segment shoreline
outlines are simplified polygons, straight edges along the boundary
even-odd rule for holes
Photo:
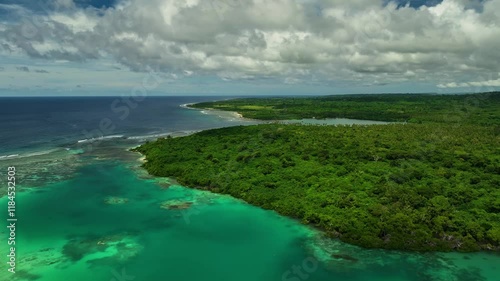
[[[242,113],[235,111],[228,111],[211,108],[194,108],[189,106],[197,103],[186,103],[179,106],[182,108],[193,110],[197,110],[204,114],[212,114],[217,115],[222,118],[227,118],[226,116],[222,116],[218,113],[224,114],[228,114],[232,115],[232,118],[236,118],[240,120],[251,122],[258,122],[262,124],[280,123],[283,124],[292,124],[333,125],[333,126],[346,125],[350,126],[355,125],[348,122],[334,124],[336,123],[330,124],[328,122],[335,121],[373,122],[374,123],[360,124],[357,125],[377,125],[400,124],[407,124],[407,122],[398,122],[384,121],[365,119],[356,119],[340,117],[336,118],[317,118],[287,119],[274,119],[270,120],[264,119],[256,119],[252,118],[244,117]],[[323,121],[325,123],[319,123]]]
[[[207,114],[209,113],[203,111],[207,111],[213,113],[211,114],[217,115],[222,118],[228,118],[217,113],[234,115],[231,117],[241,120],[245,121],[262,122],[266,122],[269,120],[262,120],[249,118],[245,117],[240,113],[236,111],[229,111],[219,110],[212,108],[202,108],[204,109],[190,107],[190,105],[197,104],[195,103],[186,103],[179,106],[182,108],[193,110],[197,110],[201,112],[203,114]],[[275,120],[270,120],[268,121],[272,122]]]
[[[312,223],[302,222],[300,218],[280,213],[279,211],[275,209],[262,207],[261,205],[252,203],[247,201],[241,197],[231,195],[231,192],[221,192],[214,190],[208,186],[204,186],[190,185],[178,180],[175,175],[169,176],[157,176],[153,174],[149,173],[148,169],[142,166],[151,176],[161,178],[170,178],[174,179],[179,182],[179,184],[185,187],[199,190],[203,190],[215,193],[216,194],[221,194],[228,195],[236,199],[241,200],[250,205],[260,208],[264,210],[269,210],[273,211],[282,216],[293,219],[298,221],[302,224],[312,227],[320,231],[330,238],[338,240],[351,245],[359,246],[365,249],[380,249],[394,251],[400,251],[414,253],[418,252],[427,253],[471,253],[475,252],[494,253],[499,253],[500,249],[500,246],[495,247],[488,244],[477,244],[480,248],[476,250],[469,251],[465,251],[453,248],[441,250],[427,250],[429,249],[416,250],[392,248],[376,247],[369,247],[361,246],[357,244],[350,243],[341,239],[342,234],[331,231],[328,230]],[[137,150],[134,151],[139,152],[147,162],[147,156]],[[200,130],[203,131],[208,131],[213,129]]]
[[[157,176],[152,174],[145,168],[141,165],[147,162],[147,156],[138,151],[133,151],[142,156],[140,159],[145,159],[139,167],[146,171],[149,176],[160,179],[164,178],[172,180],[179,184],[179,185],[190,189],[206,191],[215,194],[229,196],[234,199],[239,200],[249,205],[259,208],[263,210],[275,212],[278,215],[295,221],[302,225],[309,227],[331,239],[337,240],[343,243],[347,244],[351,246],[359,247],[366,250],[379,250],[396,252],[416,254],[429,253],[458,253],[462,254],[471,253],[477,253],[500,254],[500,246],[495,249],[482,249],[475,251],[459,251],[450,249],[449,251],[438,251],[416,250],[392,249],[381,248],[375,247],[365,247],[347,242],[340,239],[340,236],[321,227],[310,223],[304,223],[298,218],[282,214],[274,209],[269,209],[250,203],[242,198],[236,197],[229,193],[217,192],[213,190],[208,187],[202,186],[191,186],[184,183],[180,181],[175,176],[167,177]]]

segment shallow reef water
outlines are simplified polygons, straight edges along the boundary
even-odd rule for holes
[[[172,180],[149,177],[139,166],[138,155],[122,149],[122,156],[112,160],[96,152],[85,154],[69,154],[52,166],[44,165],[49,175],[60,173],[61,178],[54,180],[39,173],[39,181],[29,181],[25,191],[18,193],[17,266],[15,275],[1,273],[0,280],[67,280],[70,275],[72,280],[115,280],[124,275],[135,280],[294,280],[348,280],[475,281],[498,280],[500,256],[488,253],[410,253],[364,249],[327,238],[321,232],[270,211],[259,209],[231,197],[179,186]],[[7,273],[7,263],[0,263],[0,270]],[[34,160],[19,167],[36,166]],[[0,206],[6,206],[6,197],[1,197]],[[7,230],[2,229],[0,235],[5,237]],[[7,245],[2,243],[2,252]]]

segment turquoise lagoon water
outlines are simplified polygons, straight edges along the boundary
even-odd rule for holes
[[[154,98],[141,103],[126,120],[120,120],[108,107],[114,98],[46,99],[23,99],[1,100],[7,110],[0,112],[0,128],[12,134],[0,136],[0,219],[5,226],[0,226],[0,281],[36,280],[41,281],[161,281],[165,280],[188,281],[214,280],[221,281],[272,281],[330,280],[411,281],[500,281],[500,255],[488,253],[407,253],[364,249],[326,238],[320,232],[274,213],[251,206],[233,198],[179,186],[164,179],[151,178],[140,166],[139,155],[125,151],[129,147],[165,134],[182,135],[189,131],[225,126],[258,123],[236,118],[233,113],[205,112],[180,108],[181,104],[200,101],[208,98],[175,97],[171,98]],[[7,272],[7,199],[5,195],[6,166],[16,165],[17,195],[16,253],[17,257],[16,274]],[[100,119],[110,117],[117,127],[111,135],[122,136],[89,145],[82,130],[92,131]],[[336,120],[304,120],[300,122],[324,124],[372,124],[365,121]]]
[[[301,124],[324,125],[351,125],[355,124],[360,125],[382,125],[392,123],[392,122],[375,121],[369,120],[348,119],[342,118],[315,119],[309,118],[308,119],[292,120],[281,120],[278,122],[285,124]]]
[[[0,280],[86,280],[187,280],[386,280],[499,280],[500,256],[486,253],[438,253],[416,254],[363,249],[323,237],[320,232],[268,211],[257,208],[230,197],[170,184],[167,179],[155,179],[146,175],[134,161],[89,159],[76,170],[75,177],[18,194],[17,263],[17,273],[9,275],[6,264],[2,262]],[[188,208],[170,209],[164,206],[188,204]],[[0,206],[7,206],[7,197],[0,198]],[[1,243],[2,254],[6,252],[6,243]],[[1,237],[6,237],[7,230],[1,230]]]

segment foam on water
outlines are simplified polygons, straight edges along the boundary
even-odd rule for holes
[[[398,280],[472,281],[477,280],[496,281],[500,256],[486,253],[431,253],[423,254],[364,249],[326,238],[322,233],[270,211],[262,210],[230,197],[182,187],[166,179],[144,177],[144,171],[137,168],[137,162],[125,162],[87,158],[85,165],[80,165],[69,180],[48,183],[41,187],[45,192],[29,192],[19,193],[17,241],[19,262],[17,278],[2,273],[0,280],[21,280],[31,278],[42,281],[67,280],[68,276],[73,280],[111,280],[123,272],[138,281],[171,280],[298,280]],[[6,206],[6,197],[0,199],[0,206]],[[1,262],[0,270],[6,272],[6,264]],[[297,267],[304,275],[296,274]],[[2,252],[7,244],[1,243]],[[0,219],[5,221],[3,211]]]
[[[183,99],[169,109],[171,114],[151,125],[151,121],[136,121],[127,123],[133,130],[92,141],[77,142],[82,137],[66,136],[53,147],[34,147],[22,131],[16,140],[4,140],[13,150],[3,149],[0,164],[16,165],[18,186],[17,273],[13,276],[7,273],[7,264],[0,259],[0,281],[34,280],[45,281],[122,280],[124,275],[136,281],[175,280],[213,280],[222,281],[315,280],[474,281],[498,281],[500,256],[484,252],[468,254],[452,253],[406,253],[364,249],[326,238],[322,233],[272,212],[253,207],[233,198],[178,186],[174,180],[153,178],[140,168],[139,155],[126,150],[146,140],[167,136],[181,136],[203,129],[238,124],[254,124],[254,121],[240,118],[233,113],[211,111],[205,115],[196,110],[175,111],[179,104],[189,102]],[[141,104],[136,119],[148,113],[154,108],[153,115],[158,116],[167,111],[155,100],[148,105]],[[95,100],[96,105],[103,103],[102,116],[109,111],[109,101]],[[55,138],[49,133],[66,131],[49,129],[45,137],[49,144]],[[73,103],[76,109],[80,105],[72,100],[58,105],[64,109]],[[7,244],[0,241],[0,253],[6,253]],[[0,197],[0,206],[7,206],[7,197]],[[70,112],[70,116],[76,125],[80,117]],[[6,227],[0,229],[0,237],[7,237]],[[60,107],[52,107],[43,116],[57,111]],[[6,212],[1,211],[0,220],[5,221]],[[67,115],[60,115],[61,120],[67,120]],[[33,101],[33,107],[41,103]],[[28,111],[33,110],[20,103]]]
[[[123,135],[107,135],[109,136],[105,136],[94,138],[82,139],[77,141],[77,143],[91,142],[98,141],[106,140],[111,139],[121,138],[125,138],[125,136]]]

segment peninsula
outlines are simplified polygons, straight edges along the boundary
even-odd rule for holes
[[[241,126],[203,131],[186,137],[159,139],[134,149],[147,157],[144,166],[152,175],[175,178],[183,185],[231,195],[254,205],[277,212],[323,229],[328,235],[362,247],[420,251],[459,251],[500,250],[500,93],[481,93],[465,95],[367,95],[302,98],[271,98],[239,99],[196,104],[190,107],[236,111],[245,117],[266,120],[277,120],[311,118],[350,118],[400,122],[386,125],[325,126],[276,123],[250,126]]]

